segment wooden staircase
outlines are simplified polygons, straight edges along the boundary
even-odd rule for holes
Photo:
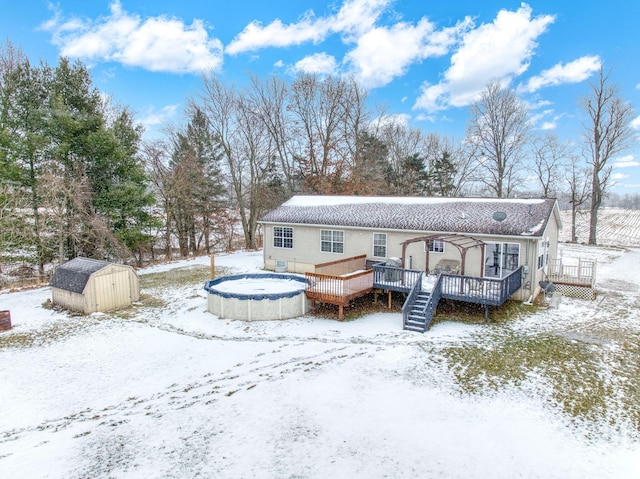
[[[404,322],[404,329],[407,330],[419,332],[424,332],[426,331],[433,316],[433,312],[428,315],[429,306],[431,297],[430,293],[420,291],[416,296],[414,300],[408,305],[409,309],[409,313]]]
[[[423,333],[427,330],[435,313],[438,303],[442,296],[442,283],[443,275],[439,275],[437,280],[430,291],[424,291],[422,287],[422,276],[416,283],[409,294],[403,306],[403,329]]]

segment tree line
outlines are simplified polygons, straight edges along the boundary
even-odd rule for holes
[[[203,75],[201,89],[189,99],[182,122],[165,127],[162,138],[143,142],[143,132],[130,110],[101,94],[93,84],[89,70],[80,62],[61,58],[57,66],[35,65],[9,43],[0,52],[0,263],[21,261],[37,267],[42,274],[46,267],[80,255],[141,263],[161,251],[169,256],[234,248],[234,238],[241,235],[243,248],[260,247],[259,217],[295,194],[393,195],[398,196],[530,196],[561,197],[575,211],[588,205],[593,219],[589,243],[596,243],[597,213],[612,186],[611,159],[633,144],[632,107],[621,98],[604,69],[581,102],[585,113],[584,136],[578,142],[562,142],[553,134],[533,131],[528,108],[513,90],[491,81],[471,105],[465,138],[458,139],[414,128],[397,116],[369,105],[368,92],[353,78],[300,74],[292,79],[252,76],[243,88],[223,82],[213,74]]]

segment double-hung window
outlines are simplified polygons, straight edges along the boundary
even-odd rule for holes
[[[432,239],[428,241],[427,240],[428,246],[428,251],[431,253],[444,253],[445,246],[444,245],[444,240],[440,239]],[[427,246],[425,243],[425,251],[427,250]]]
[[[277,226],[273,228],[273,246],[277,248],[282,248],[293,249],[293,227],[279,227]]]
[[[548,239],[539,241],[539,247],[538,252],[537,265],[538,269],[544,268],[549,262],[549,249],[550,243]]]
[[[386,233],[373,233],[373,256],[380,258],[386,258],[387,244],[387,237]]]
[[[344,231],[328,230],[321,230],[321,252],[338,253],[344,253]]]

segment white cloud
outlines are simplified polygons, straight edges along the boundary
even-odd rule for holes
[[[391,114],[387,115],[383,115],[376,118],[372,121],[372,125],[374,125],[379,128],[389,127],[393,126],[406,127],[408,126],[411,119],[410,115],[406,114]]]
[[[548,109],[540,112],[539,113],[531,114],[529,118],[532,124],[535,124],[550,116],[554,113],[554,109]]]
[[[615,181],[623,180],[629,178],[629,175],[621,173],[615,173],[611,175],[611,179]]]
[[[430,57],[445,55],[454,43],[458,41],[459,37],[472,23],[468,18],[458,24],[454,27],[436,31],[434,24],[423,18],[415,25],[401,21],[389,27],[379,27],[373,28],[359,37],[355,48],[347,54],[345,60],[364,85],[368,87],[376,87],[388,84],[395,78],[404,74],[410,65]]]
[[[640,116],[638,116],[631,122],[631,126],[633,129],[640,130]]]
[[[501,10],[492,23],[483,25],[466,33],[463,38],[462,44],[456,53],[452,56],[450,68],[445,72],[443,81],[435,85],[423,84],[422,93],[415,103],[414,108],[435,111],[452,106],[465,106],[472,102],[490,81],[498,80],[507,85],[513,78],[525,72],[537,46],[536,40],[556,18],[550,15],[543,15],[532,18],[532,8],[524,2],[517,11]]]
[[[139,67],[147,70],[180,73],[219,69],[222,64],[222,44],[218,39],[210,38],[204,23],[200,20],[194,20],[191,25],[186,25],[182,20],[165,16],[142,18],[123,11],[119,0],[115,0],[110,6],[111,14],[93,21],[76,19],[63,20],[57,11],[51,20],[42,24],[41,28],[52,33],[52,42],[61,49],[61,55],[82,59],[90,62],[101,61],[109,61],[118,62],[130,67]]]
[[[332,21],[332,30],[341,33],[347,43],[354,42],[362,35],[373,28],[380,16],[394,0],[352,0],[344,3],[335,17]]]
[[[552,86],[569,83],[578,83],[587,79],[595,72],[599,70],[601,66],[601,62],[599,56],[586,56],[577,59],[564,65],[558,64],[549,69],[544,71],[539,75],[531,78],[527,83],[524,89],[529,92],[534,92],[543,87]]]
[[[532,125],[541,130],[554,130],[557,128],[558,122],[561,119],[566,115],[564,114],[555,114],[555,109],[547,109],[540,112],[530,114],[530,121]],[[549,104],[544,102],[541,102],[537,105]],[[529,111],[534,111],[531,107]]]
[[[297,22],[286,24],[277,19],[266,25],[256,21],[250,23],[231,42],[225,49],[226,53],[233,55],[268,47],[284,47],[311,42],[315,44],[322,42],[330,35],[339,34],[345,45],[355,44],[354,48],[348,52],[342,62],[336,61],[336,68],[341,63],[366,86],[371,88],[386,85],[395,78],[405,74],[410,65],[430,57],[447,54],[452,45],[458,42],[462,33],[472,26],[472,21],[468,17],[452,27],[438,30],[428,19],[422,18],[417,23],[399,22],[383,26],[375,25],[393,0],[347,0],[334,15],[318,17],[311,11],[306,12]],[[306,68],[308,58],[301,60],[301,68]]]
[[[302,44],[308,42],[318,43],[333,33],[343,33],[346,41],[350,42],[371,28],[392,0],[351,0],[344,3],[336,14],[323,17],[316,17],[313,11],[306,12],[297,23],[284,24],[279,18],[263,27],[261,22],[255,21],[246,26],[230,43],[226,48],[226,52],[233,55],[269,47],[283,47]]]
[[[436,122],[436,118],[434,115],[430,115],[420,114],[418,115],[416,115],[415,120],[418,121],[423,121],[431,123],[435,123]]]
[[[175,104],[173,105],[167,105],[163,107],[160,111],[156,111],[153,107],[149,108],[149,109],[138,122],[146,127],[169,124],[169,120],[175,117],[178,109],[179,105]]]
[[[316,44],[325,38],[329,30],[328,21],[321,19],[316,20],[312,15],[312,13],[308,13],[306,17],[296,24],[285,25],[278,19],[266,26],[262,26],[260,22],[255,21],[246,26],[244,30],[232,40],[232,41],[226,48],[226,52],[231,55],[252,51],[268,47],[283,47],[300,44],[311,41]]]
[[[295,63],[293,68],[295,72],[316,73],[327,75],[331,75],[335,74],[337,67],[336,59],[332,56],[325,53],[318,53],[306,57]]]
[[[615,161],[612,166],[615,168],[626,168],[640,166],[640,162],[639,162],[635,160],[633,155],[627,155]]]

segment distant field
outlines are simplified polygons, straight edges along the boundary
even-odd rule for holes
[[[640,246],[640,210],[631,210],[616,208],[604,208],[600,210],[597,233],[598,244],[603,245],[636,246]],[[589,231],[589,216],[587,211],[578,215],[577,220],[577,230],[578,242],[585,243],[588,241]],[[571,237],[571,215],[570,211],[562,211],[563,229],[560,234],[560,240],[566,242],[570,241]]]

